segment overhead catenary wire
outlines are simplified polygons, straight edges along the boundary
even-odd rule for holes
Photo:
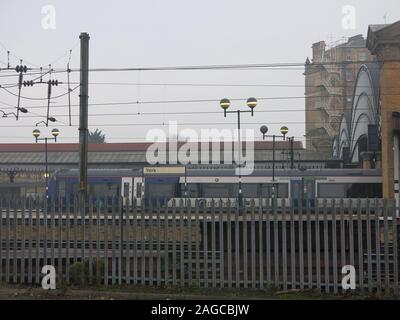
[[[134,101],[122,101],[116,102],[112,101],[108,102],[89,103],[88,106],[96,106],[127,105],[150,104],[171,104],[208,103],[214,102],[219,103],[220,99],[189,99],[187,100],[164,100]],[[286,100],[309,99],[314,99],[329,98],[333,95],[317,95],[315,96],[287,96],[265,97],[257,97],[257,100],[261,101],[264,100]],[[230,101],[246,101],[248,98],[231,98]],[[387,94],[381,94],[381,96],[400,96],[400,91],[399,93]],[[45,106],[30,106],[30,108],[42,108]],[[68,105],[57,105],[56,107],[68,107]],[[80,106],[77,104],[73,104],[70,106]],[[67,93],[63,94],[66,95]]]
[[[39,98],[31,97],[21,96],[21,99],[32,100],[48,100],[48,97],[44,98]],[[68,95],[70,91],[67,92],[56,96],[51,97],[51,101],[52,100]],[[0,89],[2,89],[6,91],[8,93],[14,96],[19,96],[15,93],[14,93],[6,88],[2,86],[0,86]],[[80,85],[78,85],[71,89],[71,92],[77,89]]]
[[[167,121],[159,122],[149,122],[145,123],[141,122],[135,123],[92,123],[91,126],[94,127],[128,127],[147,126],[158,127],[156,126],[164,127],[170,125],[171,120]],[[178,126],[219,126],[223,125],[232,126],[237,126],[237,122],[179,122],[175,124]],[[267,122],[268,126],[269,125],[303,125],[307,122],[303,121],[286,121],[282,120],[277,122]],[[249,125],[265,125],[266,122],[246,122],[242,122],[242,124]],[[29,125],[2,125],[2,127],[29,127]],[[323,125],[326,123],[323,121],[314,121],[310,123]],[[361,123],[371,123],[367,120],[358,122]],[[66,122],[57,121],[66,125],[64,126],[69,126]],[[334,121],[330,122],[340,124],[340,121]],[[74,127],[78,128],[78,125],[71,125]],[[392,121],[387,121],[385,122],[389,123]],[[385,123],[382,120],[381,123]]]
[[[241,69],[259,69],[280,68],[284,69],[288,68],[299,67],[303,68],[307,66],[317,67],[322,66],[350,66],[364,64],[378,64],[384,62],[388,62],[388,60],[383,61],[375,60],[356,60],[352,61],[332,62],[314,63],[307,65],[303,62],[270,63],[250,64],[242,64],[220,65],[203,65],[181,66],[167,66],[145,67],[111,67],[93,68],[89,68],[89,72],[111,72],[134,71],[183,71],[206,70],[218,70]],[[73,68],[71,72],[79,72],[80,68]],[[64,69],[56,69],[61,71]]]

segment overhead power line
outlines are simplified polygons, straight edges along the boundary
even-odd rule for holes
[[[250,64],[242,64],[220,65],[203,65],[181,66],[168,66],[146,67],[119,67],[121,68],[114,67],[92,68],[89,69],[90,72],[109,72],[132,71],[168,71],[201,70],[246,69],[256,69],[279,68],[304,67],[306,66],[305,62],[287,62],[285,63],[272,63]],[[307,66],[317,67],[320,66],[349,66],[363,64],[374,64],[382,62],[377,60],[364,61],[360,60],[353,60],[355,61],[332,62],[317,63],[313,63]],[[70,70],[76,72],[80,71],[79,67]],[[60,71],[63,69],[55,69]]]
[[[108,102],[92,103],[87,104],[90,106],[96,106],[129,105],[152,104],[177,104],[204,103],[208,103],[212,102],[219,103],[220,99],[191,99],[189,100],[164,100],[142,101],[122,101],[116,102],[112,101]],[[330,98],[336,96],[328,95],[317,95],[315,96],[288,96],[266,97],[257,97],[257,100],[261,101],[266,100],[286,100],[309,99],[313,99]],[[248,98],[231,98],[230,101],[246,101]],[[381,94],[381,96],[396,96],[400,95],[400,91],[399,93],[387,94]],[[42,108],[45,106],[41,105],[39,106],[30,106],[30,108]],[[67,105],[57,105],[53,107],[67,107],[70,105],[66,104]],[[80,105],[77,104],[70,104],[75,107]],[[336,97],[341,97],[340,95]]]

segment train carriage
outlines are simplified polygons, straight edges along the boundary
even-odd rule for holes
[[[93,169],[88,171],[88,194],[95,199],[107,199],[117,196],[121,196],[125,204],[131,204],[134,199],[137,205],[147,206],[157,204],[167,205],[171,206],[174,199],[177,201],[190,199],[192,204],[196,203],[205,206],[211,205],[212,200],[221,201],[225,205],[229,199],[232,205],[236,203],[238,192],[238,177],[233,169],[220,169],[210,170],[179,167],[155,167],[150,170],[146,168],[138,170],[123,169],[119,170],[101,169]],[[382,178],[380,169],[345,169],[275,170],[275,179],[272,178],[272,170],[264,169],[256,169],[252,174],[242,177],[242,192],[245,203],[250,204],[249,199],[269,199],[273,197],[299,205],[305,201],[320,198],[382,198]],[[78,193],[79,178],[78,170],[63,170],[55,174],[49,182],[49,197],[68,197]]]

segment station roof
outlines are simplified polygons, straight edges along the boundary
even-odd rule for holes
[[[145,151],[153,144],[150,142],[140,142],[136,143],[108,143],[88,144],[88,152],[118,152],[141,151]],[[4,143],[0,145],[0,153],[9,152],[40,152],[44,151],[44,143],[20,143],[16,144]],[[79,143],[48,143],[48,152],[79,152]],[[272,141],[254,141],[254,150],[272,150]],[[290,147],[289,141],[280,141],[276,140],[276,149],[286,149]],[[294,141],[293,148],[296,150],[303,149],[303,145],[301,141]],[[178,147],[182,146],[185,142],[179,142]],[[171,151],[175,145],[171,143]],[[220,145],[223,146],[223,141]],[[212,144],[218,144],[217,142]]]
[[[108,168],[121,169],[126,168],[137,169],[149,165],[146,152],[151,143],[105,143],[101,144],[89,144],[88,153],[88,164],[89,168]],[[0,144],[0,171],[23,171],[42,170],[45,162],[45,149],[43,143],[31,143],[27,144]],[[79,161],[79,144],[75,143],[53,143],[48,143],[48,164],[49,170],[56,170],[72,168],[77,168]],[[294,141],[294,157],[295,161],[323,163],[328,160],[327,155],[306,151],[300,141]],[[272,141],[257,141],[254,145],[254,162],[260,164],[269,163],[273,160]],[[275,158],[277,162],[282,162],[289,162],[290,142],[277,140],[276,145]],[[219,155],[217,149],[208,148],[210,161],[220,158],[222,163],[225,161],[225,152],[221,143]],[[163,151],[159,150],[159,157],[168,158]],[[233,155],[233,148],[227,153]],[[197,163],[202,163],[200,155]],[[243,145],[244,153],[248,153]],[[176,150],[174,146],[170,150]],[[179,149],[183,143],[180,142]],[[201,146],[197,148],[201,151]]]

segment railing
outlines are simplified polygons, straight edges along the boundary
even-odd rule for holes
[[[356,290],[398,292],[397,209],[392,202],[380,199],[314,199],[296,204],[284,199],[274,202],[269,199],[251,199],[249,205],[239,210],[228,201],[224,207],[221,201],[213,201],[211,206],[203,207],[193,204],[191,199],[175,201],[172,206],[141,208],[134,204],[124,206],[119,197],[111,203],[93,205],[94,201],[89,200],[84,217],[80,215],[78,201],[64,202],[60,200],[51,200],[47,203],[31,199],[1,200],[0,239],[0,282],[38,284],[42,278],[41,270],[44,265],[53,265],[57,273],[57,282],[111,285],[118,284],[163,285],[212,287],[296,289],[313,288],[336,293],[342,290],[342,267],[354,266]]]

